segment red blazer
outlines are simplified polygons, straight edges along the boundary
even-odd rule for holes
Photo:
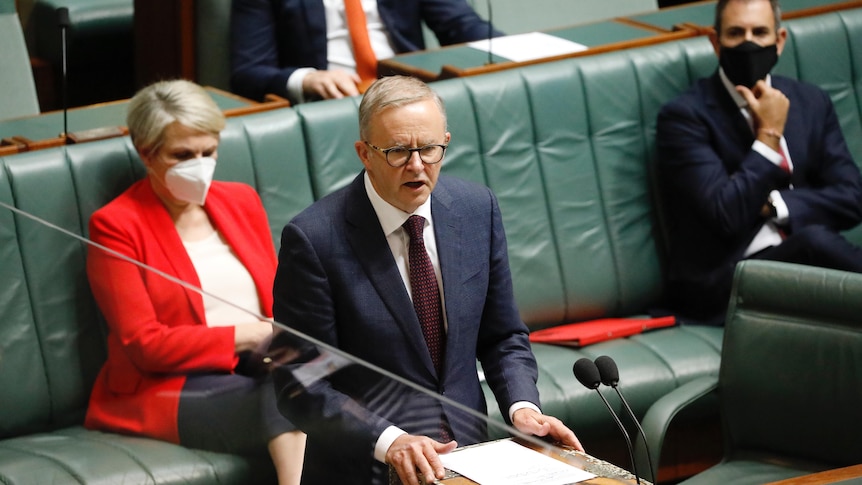
[[[85,421],[85,427],[148,436],[176,443],[179,439],[176,420],[180,393],[189,372],[232,372],[238,360],[234,350],[234,327],[207,327],[202,295],[91,245],[88,255],[87,270],[92,291],[109,327],[107,359],[94,384]],[[142,179],[94,214],[89,221],[90,236],[93,241],[197,287],[201,282],[167,211],[153,191],[148,179]],[[221,233],[253,278],[260,298],[262,315],[271,316],[273,281],[277,262],[265,211],[255,189],[243,184],[217,181],[212,184],[204,207],[215,227]]]

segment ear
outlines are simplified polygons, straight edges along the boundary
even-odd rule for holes
[[[716,33],[713,28],[708,36],[711,43],[713,47],[716,56],[720,56],[720,46],[718,33]]]
[[[362,163],[366,170],[366,171],[370,170],[370,163],[369,148],[364,141],[356,141],[354,145],[357,154]]]
[[[153,155],[152,151],[146,150],[148,151],[138,150],[138,154],[145,168],[149,170],[152,166],[153,162]]]
[[[786,28],[782,27],[778,31],[776,46],[777,48],[777,53],[780,57],[786,42],[787,36],[787,32]]]

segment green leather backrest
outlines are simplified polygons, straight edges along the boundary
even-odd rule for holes
[[[0,67],[0,87],[0,120],[39,114],[39,107],[35,84],[31,68],[23,31],[17,14],[15,10],[14,0],[1,0],[0,5]]]
[[[71,236],[4,209],[2,213],[2,265],[0,308],[0,383],[4,390],[0,399],[0,412],[4,417],[0,425],[0,438],[76,424],[82,421],[90,386],[105,357],[103,327],[100,323],[98,311],[89,292],[85,272],[86,246]],[[90,212],[114,197],[134,179],[124,138],[103,143],[77,146],[87,150],[53,150],[26,153],[8,158],[0,175],[0,197],[3,201],[75,235],[84,235]]]
[[[778,73],[816,84],[828,92],[832,100],[849,149],[857,165],[862,169],[862,91],[862,41],[862,7],[827,14],[797,19],[785,23],[788,33],[788,40],[777,69]],[[845,233],[847,238],[858,245],[862,245],[862,225]]]
[[[785,23],[788,31],[788,41],[780,63],[781,73],[818,85],[830,94],[851,152],[857,164],[862,168],[862,137],[849,135],[862,133],[862,41],[862,7],[828,14],[797,19]]]
[[[230,91],[230,32],[231,0],[196,0],[194,4],[195,38],[195,56],[196,80],[199,84],[219,88],[226,91]]]
[[[858,417],[862,399],[862,283],[862,275],[804,266],[762,261],[746,261],[738,266],[726,324],[719,380],[720,406],[729,449],[739,451],[768,451],[795,458],[844,466],[858,463],[862,453],[862,420]]]

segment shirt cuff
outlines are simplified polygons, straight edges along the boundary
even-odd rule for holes
[[[509,421],[514,423],[513,416],[516,411],[520,409],[527,408],[532,409],[541,414],[541,410],[534,404],[528,401],[519,401],[512,404],[509,409]]]
[[[298,68],[289,77],[287,83],[287,91],[290,98],[294,100],[299,104],[306,102],[303,86],[304,78],[310,73],[316,71],[316,68]]]
[[[389,448],[395,440],[402,435],[406,434],[406,432],[395,426],[390,426],[385,429],[376,442],[374,452],[374,457],[378,462],[386,463],[386,454]]]
[[[782,162],[784,158],[781,154],[759,140],[755,140],[751,148],[766,158],[771,162],[777,166],[781,166]]]
[[[769,195],[769,200],[775,209],[777,214],[773,220],[778,224],[786,224],[789,218],[789,209],[778,190],[772,190]]]

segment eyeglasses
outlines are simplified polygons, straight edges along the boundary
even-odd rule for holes
[[[438,164],[443,158],[448,145],[444,144],[431,144],[414,148],[410,148],[397,146],[388,148],[380,148],[366,141],[364,143],[371,148],[384,154],[387,164],[394,168],[398,168],[406,164],[412,156],[413,152],[418,152],[420,158],[423,163],[427,165]]]

